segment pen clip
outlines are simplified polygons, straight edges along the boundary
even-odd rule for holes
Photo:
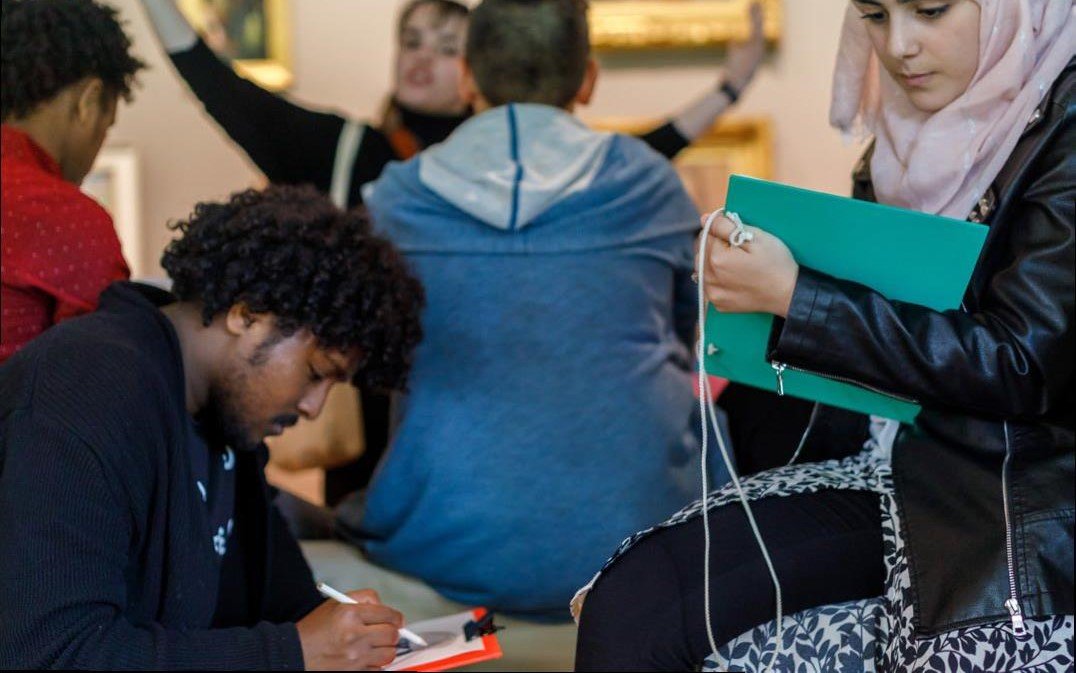
[[[494,615],[493,611],[488,611],[485,615],[478,619],[469,621],[463,626],[465,640],[469,642],[474,639],[482,636],[491,635],[500,630],[504,630],[504,626],[498,626],[493,623]]]

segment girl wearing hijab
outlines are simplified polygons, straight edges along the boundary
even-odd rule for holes
[[[919,401],[923,409],[913,425],[872,418],[867,436],[833,434],[821,407],[810,440],[854,448],[845,459],[779,468],[742,480],[781,586],[785,615],[849,601],[876,608],[870,619],[876,646],[857,653],[880,670],[1071,670],[1073,633],[1074,385],[1074,151],[1076,13],[1071,0],[852,0],[847,12],[834,80],[831,122],[846,133],[859,124],[875,138],[854,176],[855,197],[980,223],[990,230],[960,310],[940,312],[887,299],[870,288],[798,265],[780,239],[749,226],[753,239],[739,247],[728,243],[736,225],[725,217],[714,220],[705,261],[706,297],[722,312],[770,312],[776,319],[768,359],[804,370],[835,376]],[[630,538],[574,603],[581,618],[576,670],[696,670],[720,645],[774,617],[775,593],[770,574],[734,491],[723,489],[710,496],[710,596],[704,596],[703,532],[698,502],[664,524]],[[784,640],[778,671],[849,642],[825,610],[811,613],[812,642]],[[762,669],[772,649],[753,664]]]

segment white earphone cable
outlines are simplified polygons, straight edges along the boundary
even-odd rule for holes
[[[807,438],[814,424],[820,408],[820,403],[816,402],[813,406],[808,422],[804,430],[800,440],[792,456],[785,466],[789,466],[795,463],[805,446]]]
[[[776,603],[776,641],[774,651],[766,667],[767,672],[771,671],[781,651],[783,635],[782,593],[776,571],[730,457],[718,424],[705,365],[705,323],[707,304],[705,293],[705,278],[706,254],[710,228],[717,218],[726,212],[722,207],[710,214],[703,227],[696,265],[696,273],[698,292],[698,322],[699,336],[697,348],[699,395],[699,407],[702,429],[701,461],[702,465],[702,496],[701,503],[704,533],[704,610],[707,636],[712,652],[717,652],[718,648],[713,632],[711,620],[710,579],[710,550],[711,544],[708,511],[708,423],[712,428],[721,454],[769,571],[774,586]],[[745,232],[739,218],[731,212],[728,217],[738,224],[734,245],[738,247],[751,238],[750,232]]]

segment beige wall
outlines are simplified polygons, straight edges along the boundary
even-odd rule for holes
[[[141,158],[142,256],[132,266],[146,274],[159,275],[158,258],[170,235],[164,223],[187,214],[197,200],[220,197],[258,181],[257,172],[202,111],[159,48],[138,0],[107,0],[120,9],[139,55],[150,65],[133,104],[121,110],[109,143],[133,146]],[[785,0],[785,36],[736,110],[737,114],[770,116],[775,128],[776,179],[816,189],[847,194],[849,171],[860,149],[846,144],[827,124],[828,92],[844,0]],[[401,0],[291,0],[296,82],[289,95],[312,105],[330,107],[361,118],[375,116],[389,87],[395,12]],[[602,58],[604,69],[594,101],[581,113],[586,117],[666,116],[715,83],[722,56],[716,52],[681,54],[626,55]]]

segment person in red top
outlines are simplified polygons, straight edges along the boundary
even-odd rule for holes
[[[109,214],[77,187],[91,168],[115,116],[119,97],[129,100],[135,75],[144,65],[130,54],[130,41],[117,20],[116,11],[90,0],[4,0],[2,4],[2,62],[0,167],[0,363],[55,322],[95,309],[100,292],[112,281],[128,279],[129,271]]]

